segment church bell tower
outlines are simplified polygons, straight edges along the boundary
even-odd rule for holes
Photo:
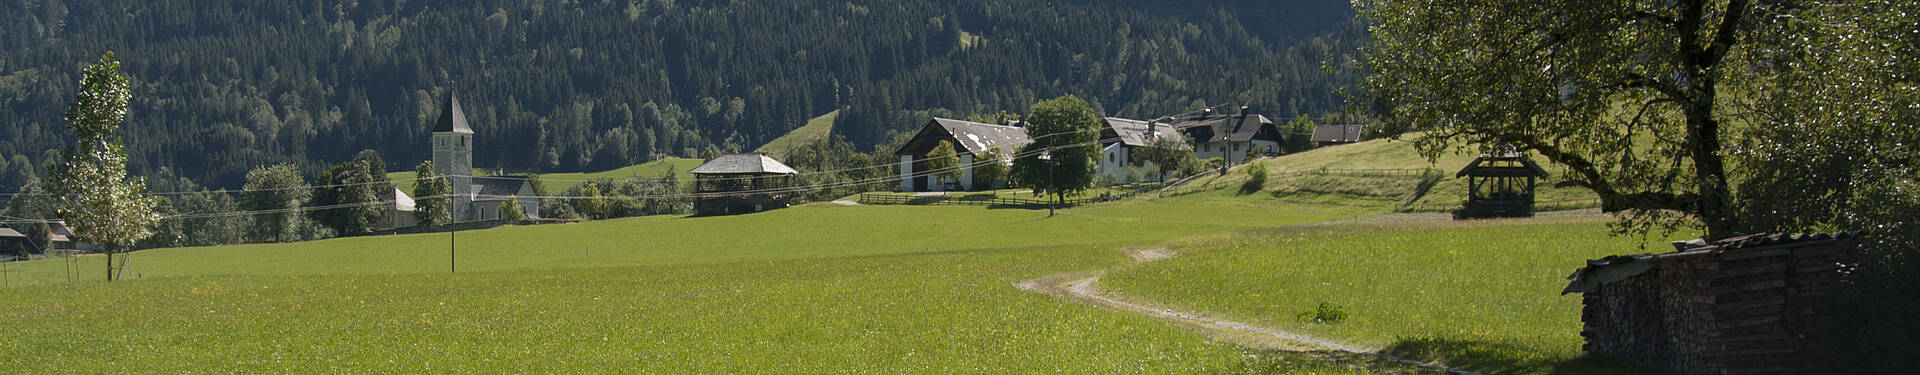
[[[473,220],[472,215],[473,188],[471,176],[473,172],[472,165],[473,133],[455,96],[450,94],[442,108],[442,112],[433,130],[433,159],[435,172],[447,177],[453,198],[449,202],[451,217],[454,222]]]

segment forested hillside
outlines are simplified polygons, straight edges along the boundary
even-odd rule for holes
[[[833,130],[863,148],[884,141],[889,132],[917,127],[926,115],[1021,112],[1036,99],[1071,93],[1086,98],[1107,115],[1148,117],[1225,103],[1246,104],[1279,117],[1336,110],[1343,100],[1334,93],[1356,81],[1347,68],[1322,69],[1363,37],[1344,1],[1293,2],[1128,0],[1124,1],[672,0],[617,1],[233,0],[0,0],[0,131],[0,191],[12,191],[72,138],[61,118],[84,65],[113,50],[134,85],[129,120],[122,130],[135,174],[166,178],[187,177],[208,186],[237,187],[246,170],[273,163],[294,163],[311,175],[364,149],[376,149],[398,170],[428,157],[428,128],[447,94],[457,94],[477,130],[476,167],[541,172],[606,169],[668,156],[694,156],[711,151],[752,149],[825,112],[842,110]]]

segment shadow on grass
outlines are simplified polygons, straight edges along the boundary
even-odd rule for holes
[[[1382,353],[1407,358],[1439,363],[1490,374],[1670,374],[1665,371],[1638,366],[1590,355],[1574,357],[1559,357],[1541,354],[1529,347],[1510,343],[1448,338],[1412,338],[1399,341],[1383,349]]]

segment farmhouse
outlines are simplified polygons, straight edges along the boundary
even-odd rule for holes
[[[1356,143],[1361,141],[1365,125],[1317,125],[1310,139],[1317,146],[1323,146],[1338,145]]]
[[[701,215],[714,215],[757,212],[789,206],[789,192],[782,190],[791,186],[791,176],[798,174],[796,170],[768,156],[760,154],[731,154],[717,157],[691,170],[696,177],[697,213]]]
[[[1100,140],[1102,147],[1102,155],[1098,170],[1100,175],[1110,178],[1117,183],[1130,183],[1126,171],[1134,152],[1140,148],[1152,147],[1161,139],[1170,139],[1185,148],[1186,140],[1179,130],[1169,124],[1110,117],[1104,119],[1105,126],[1101,131]],[[1150,179],[1159,178],[1158,174],[1142,177]],[[1145,167],[1151,167],[1151,162],[1141,165]]]
[[[1024,128],[1019,126],[997,125],[942,118],[934,118],[894,153],[899,157],[900,191],[938,191],[992,189],[1006,186],[1006,181],[990,181],[976,177],[973,171],[977,155],[984,154],[990,149],[997,149],[1004,159],[999,161],[979,161],[988,162],[1011,163],[1011,159],[1021,147],[1032,142]],[[930,171],[926,164],[927,156],[942,141],[951,142],[960,161],[960,175],[958,180],[941,180],[936,171]]]
[[[538,218],[538,204],[528,178],[521,176],[497,176],[473,177],[472,156],[474,151],[473,132],[455,96],[450,95],[442,108],[442,112],[433,129],[432,142],[435,172],[447,177],[453,197],[450,203],[452,217],[455,222],[491,220],[499,220],[498,205],[510,196],[517,196],[524,212],[528,218]]]
[[[1583,293],[1582,333],[1588,353],[1684,373],[1771,374],[1832,373],[1832,336],[1821,328],[1822,322],[1832,318],[1827,307],[1840,287],[1841,264],[1849,260],[1861,241],[1856,233],[1803,235],[1749,235],[1708,244],[1700,240],[1676,243],[1676,252],[1612,257],[1590,261],[1572,275],[1564,293]]]
[[[1195,156],[1202,159],[1221,158],[1229,163],[1239,163],[1247,161],[1246,155],[1249,149],[1254,149],[1256,153],[1264,155],[1278,155],[1283,139],[1277,126],[1265,116],[1248,114],[1244,106],[1238,115],[1214,115],[1210,113],[1199,116],[1175,120],[1174,125],[1192,140]]]

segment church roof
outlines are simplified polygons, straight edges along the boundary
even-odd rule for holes
[[[466,117],[462,111],[455,95],[449,94],[449,97],[441,109],[441,115],[436,123],[433,132],[438,133],[449,132],[456,133],[473,134]]]
[[[527,176],[476,176],[472,180],[475,201],[493,201],[504,200],[508,197],[520,195],[522,187],[530,186],[530,182]]]

